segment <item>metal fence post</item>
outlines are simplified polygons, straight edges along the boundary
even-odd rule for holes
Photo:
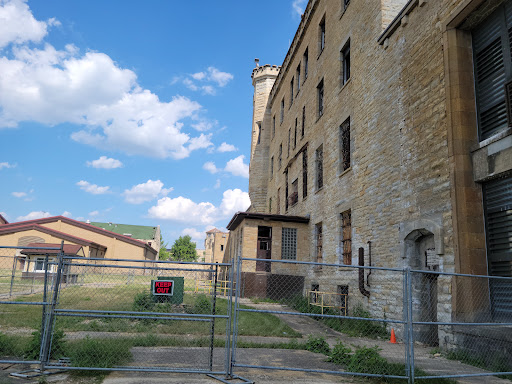
[[[410,384],[414,384],[415,375],[414,352],[414,333],[413,320],[412,297],[412,280],[410,267],[407,267],[406,270],[406,288],[405,292],[407,299],[407,318],[408,340],[407,346],[408,350],[409,360],[408,370],[409,370],[408,380]]]
[[[215,317],[211,317],[211,333],[210,352],[209,363],[210,371],[214,370],[213,369],[213,357],[214,345],[215,323]],[[212,315],[215,316],[216,314],[216,300],[217,292],[216,287],[217,289],[218,271],[218,265],[215,265],[214,280],[213,294],[213,298]]]
[[[57,275],[55,279],[53,279],[53,293],[51,303],[49,308],[49,312],[46,316],[46,321],[43,333],[41,337],[41,368],[40,372],[43,373],[46,364],[47,366],[50,358],[51,344],[53,335],[54,327],[55,311],[57,303],[62,272],[64,260],[64,250],[63,252],[64,240],[61,244],[61,249],[58,258],[58,262]],[[47,267],[46,270],[47,273]]]
[[[236,281],[235,300],[233,322],[233,334],[231,356],[231,361],[229,371],[229,376],[233,376],[233,367],[235,363],[236,359],[236,348],[238,333],[238,317],[239,301],[241,289],[241,271],[242,265],[241,254],[241,250],[239,250],[239,254],[237,256],[237,262]]]
[[[11,297],[12,296],[14,280],[15,280],[15,273],[17,266],[17,256],[15,256],[13,262],[12,272],[11,277],[10,288],[9,297]]]
[[[225,359],[225,365],[226,379],[231,378],[230,368],[231,338],[232,314],[233,299],[234,287],[234,261],[232,259],[229,274],[229,284],[230,292],[228,298],[228,302],[227,315],[228,317],[226,323],[226,336]]]

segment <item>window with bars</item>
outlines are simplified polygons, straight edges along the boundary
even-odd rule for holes
[[[293,149],[297,148],[296,147],[297,141],[297,132],[298,124],[298,120],[296,117],[295,122],[294,132],[293,145]]]
[[[275,115],[274,117],[273,115],[272,128],[272,140],[275,136],[276,122],[276,120]]]
[[[289,128],[288,137],[287,155],[287,159],[290,155],[290,151],[291,141],[291,128]]]
[[[296,179],[296,180],[292,182],[292,186],[291,191],[289,198],[289,202],[290,206],[291,206],[295,205],[298,201],[298,179]]]
[[[341,85],[344,85],[350,78],[350,40],[349,40],[341,51],[340,53],[341,59]]]
[[[320,23],[319,26],[319,53],[320,55],[323,51],[325,47],[325,15],[324,17]]]
[[[285,102],[284,97],[281,102],[280,119],[280,123],[281,125],[284,119],[284,106]]]
[[[277,199],[276,203],[277,209],[277,214],[280,214],[280,200],[281,192],[281,188],[279,188],[277,194]]]
[[[269,213],[272,213],[272,197],[270,197],[269,200]]]
[[[272,179],[274,172],[274,156],[272,156],[271,159],[271,168],[270,166],[271,177]]]
[[[307,148],[303,151],[302,166],[303,166],[302,173],[302,180],[303,198],[307,197],[308,189],[308,173],[307,169],[308,165],[307,152]]]
[[[512,42],[512,18],[506,16],[512,12],[511,2],[507,2],[498,8],[472,31],[473,56],[479,140],[485,140],[512,124],[507,117],[507,106],[506,89],[506,84],[512,80],[511,50]]]
[[[321,263],[323,259],[323,232],[322,223],[320,222],[315,225],[315,234],[316,254],[316,262]]]
[[[285,211],[288,211],[289,203],[289,193],[288,176],[288,168],[285,172],[285,207]]]
[[[278,160],[278,169],[280,169],[282,165],[282,142],[279,147]]]
[[[351,265],[352,263],[351,232],[352,232],[351,219],[351,210],[348,210],[340,214],[341,218],[341,240],[342,252],[343,264],[347,265]]]
[[[340,165],[340,171],[342,172],[350,168],[351,164],[350,136],[350,117],[341,124],[339,133],[340,157],[339,155]]]
[[[301,68],[301,64],[299,63],[296,70],[296,89],[297,87],[296,93],[298,94],[300,90]]]
[[[285,260],[297,260],[297,229],[293,228],[282,228],[282,253],[281,258]]]
[[[303,106],[302,115],[302,123],[301,136],[303,139],[305,132],[305,128],[306,114],[306,110],[305,106]]]
[[[324,107],[324,80],[322,79],[318,85],[317,88],[317,92],[318,112],[318,117],[322,116],[323,115]]]
[[[316,165],[316,188],[320,190],[323,186],[323,145],[321,145],[316,151],[315,159]]]
[[[295,80],[293,76],[290,82],[290,101],[289,105],[291,106],[293,104],[294,96],[294,84]]]
[[[307,79],[308,75],[308,69],[309,59],[308,48],[306,48],[306,49],[303,56],[304,70],[304,81]]]

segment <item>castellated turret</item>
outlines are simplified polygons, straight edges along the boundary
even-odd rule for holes
[[[252,133],[249,177],[249,193],[251,201],[251,206],[249,211],[265,213],[268,212],[267,199],[267,187],[269,175],[269,149],[271,137],[271,114],[268,102],[269,96],[275,81],[279,73],[280,67],[267,64],[259,67],[259,60],[255,59],[256,65],[252,72],[252,82],[254,87],[253,106]]]

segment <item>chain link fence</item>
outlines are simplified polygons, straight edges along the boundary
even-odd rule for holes
[[[37,364],[41,372],[50,369],[79,370],[119,370],[204,373],[222,381],[254,369],[282,370],[340,375],[390,378],[421,382],[450,383],[449,379],[464,377],[467,382],[481,382],[487,375],[512,379],[512,278],[468,275],[399,268],[364,267],[285,260],[237,259],[234,264],[186,263],[124,259],[95,259],[65,255],[63,248],[0,247],[0,362]]]

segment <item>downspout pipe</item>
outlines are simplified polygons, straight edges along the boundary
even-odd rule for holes
[[[369,266],[371,267],[372,265],[372,258],[371,245],[371,241],[369,241],[367,242],[368,246],[368,250]],[[370,269],[370,270],[367,275],[366,280],[366,284],[369,288],[370,286],[369,278],[372,273],[372,269]]]
[[[367,297],[370,297],[370,292],[365,289],[365,283],[364,268],[359,268],[359,290],[361,294]],[[364,266],[364,248],[360,247],[359,250],[359,266]]]

